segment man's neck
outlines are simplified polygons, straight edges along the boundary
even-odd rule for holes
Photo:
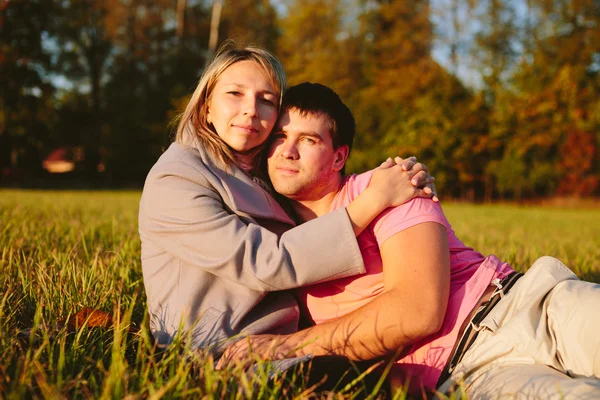
[[[305,222],[326,214],[330,212],[333,201],[341,188],[343,180],[341,174],[338,174],[335,181],[321,192],[308,199],[290,199],[292,207],[301,222]]]

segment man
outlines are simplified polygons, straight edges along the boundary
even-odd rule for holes
[[[585,321],[600,299],[600,286],[581,282],[557,261],[548,257],[539,260],[521,282],[511,267],[492,256],[486,257],[466,246],[456,237],[438,204],[429,199],[418,198],[382,213],[358,239],[367,271],[365,275],[315,285],[300,290],[299,297],[316,325],[290,335],[257,335],[238,342],[227,350],[224,360],[234,360],[246,357],[249,345],[253,353],[268,359],[305,356],[340,355],[356,361],[392,357],[397,360],[392,369],[392,382],[401,385],[408,381],[413,391],[434,390],[451,376],[450,382],[465,378],[470,395],[498,395],[503,384],[489,385],[486,379],[498,370],[488,368],[499,360],[511,366],[520,362],[535,365],[539,370],[527,371],[511,368],[513,381],[526,380],[509,389],[527,395],[531,394],[528,377],[538,378],[552,387],[549,392],[535,392],[539,395],[557,394],[555,382],[579,394],[599,393],[600,385],[597,380],[574,380],[566,376],[599,376],[594,360],[575,366],[551,348],[557,337],[571,338],[564,328],[544,326],[549,315],[520,322],[519,313],[531,316],[528,302],[513,299],[499,302],[501,297],[512,298],[523,292],[538,293],[541,305],[536,313],[544,313],[556,303],[546,305],[547,293],[567,281],[574,288],[563,290],[561,299],[574,299],[584,309],[577,317]],[[344,206],[367,186],[373,172],[346,178],[342,175],[354,134],[354,120],[350,111],[333,91],[321,85],[305,83],[289,89],[285,96],[280,119],[270,147],[268,162],[269,176],[276,191],[288,198],[299,220],[304,222]],[[472,353],[478,348],[494,342],[494,338],[476,341],[479,325],[486,326],[488,312],[493,322],[510,324],[517,320],[519,329],[557,332],[530,339],[535,346],[508,359],[505,355],[512,351],[496,347],[485,354],[489,359],[479,364],[486,356]],[[593,352],[600,344],[597,338],[586,337],[583,347]],[[512,307],[516,316],[509,321],[511,313],[497,314]],[[538,351],[540,347],[549,348],[543,357]],[[466,364],[460,360],[466,353],[465,360],[474,359]],[[477,322],[477,330],[470,329]]]

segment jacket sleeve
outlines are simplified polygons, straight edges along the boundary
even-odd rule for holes
[[[254,223],[247,224],[237,215],[228,210],[219,194],[199,171],[180,173],[176,171],[168,173],[151,173],[146,182],[140,205],[139,229],[142,236],[189,265],[197,266],[214,275],[253,289],[266,291],[283,290],[334,279],[365,273],[363,260],[346,209],[340,209],[291,229],[280,236]],[[178,163],[177,169],[195,168],[188,164]]]

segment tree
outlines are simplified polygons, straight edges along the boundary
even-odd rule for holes
[[[533,30],[534,38],[527,47],[528,52],[513,75],[513,95],[507,108],[511,108],[514,118],[513,136],[507,139],[508,147],[517,147],[524,158],[529,175],[525,178],[536,183],[530,186],[538,189],[533,194],[539,195],[552,194],[556,190],[563,195],[586,195],[597,191],[600,174],[597,153],[599,138],[591,132],[598,132],[599,122],[593,111],[597,106],[600,92],[600,74],[595,62],[600,48],[600,4],[594,1],[566,2],[561,0],[553,1],[529,1],[531,15],[539,22]],[[572,170],[574,156],[577,160],[577,178]]]
[[[106,166],[105,176],[114,185],[130,185],[142,182],[152,164],[170,141],[171,121],[178,110],[172,110],[173,104],[185,101],[202,71],[205,61],[208,38],[209,10],[200,3],[179,11],[185,21],[179,32],[174,22],[178,16],[171,0],[132,0],[126,4],[120,3],[111,8],[111,13],[107,15],[108,33],[114,45],[111,62],[106,69],[109,78],[105,85],[105,114],[102,131],[105,150]]]
[[[54,51],[55,55],[54,69],[57,74],[67,77],[78,90],[82,98],[86,98],[89,108],[89,117],[86,124],[79,129],[80,137],[85,153],[84,169],[88,179],[94,181],[98,179],[97,170],[101,160],[103,113],[104,108],[103,97],[103,83],[107,78],[106,71],[114,46],[108,34],[107,17],[115,2],[110,0],[93,1],[89,0],[74,0],[57,3],[57,14],[53,19],[53,28],[49,34],[58,46]]]
[[[29,176],[34,176],[39,172],[45,149],[50,141],[49,133],[55,123],[53,113],[53,88],[43,76],[50,64],[50,57],[44,49],[44,42],[54,10],[52,1],[37,0],[39,1],[14,1],[0,3],[0,181],[7,179],[18,170]]]
[[[340,0],[312,0],[292,2],[287,11],[287,16],[280,21],[280,25],[285,34],[280,37],[277,43],[277,53],[284,65],[291,85],[307,81],[322,83],[332,87],[343,99],[347,99],[353,90],[357,89],[359,83],[356,79],[360,68],[353,69],[352,61],[356,60],[357,54],[349,51],[354,44],[351,37],[351,33],[342,22],[344,15],[342,11],[344,3]]]
[[[407,130],[401,125],[410,117],[417,116],[413,112],[418,102],[417,98],[429,84],[438,67],[430,55],[433,31],[429,18],[428,1],[405,2],[391,1],[378,1],[375,7],[365,7],[361,19],[361,36],[365,41],[365,48],[361,53],[362,73],[362,83],[354,109],[357,116],[357,127],[360,134],[355,141],[355,152],[350,161],[350,170],[373,168],[383,155],[389,156],[391,143],[398,144],[402,141],[407,144],[408,137],[401,137]],[[412,124],[413,128],[419,129],[417,125]],[[403,150],[399,154],[407,154]]]
[[[479,14],[480,29],[475,36],[476,45],[472,47],[476,64],[483,78],[484,88],[486,95],[486,100],[493,106],[499,91],[506,87],[507,79],[518,55],[516,47],[520,39],[515,8],[515,1],[487,0],[479,3],[475,13]]]
[[[258,45],[274,52],[279,34],[277,27],[277,15],[273,6],[269,0],[224,0],[220,26],[219,31],[219,44],[230,38],[243,43]]]

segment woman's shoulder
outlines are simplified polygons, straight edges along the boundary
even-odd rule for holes
[[[153,188],[164,190],[166,188],[177,191],[186,190],[192,187],[205,187],[212,190],[211,177],[213,175],[210,168],[203,160],[197,149],[177,143],[172,143],[169,147],[159,158],[150,170],[147,176],[144,184],[143,195],[154,190]]]
[[[161,213],[166,209],[178,208],[183,209],[190,204],[196,204],[196,200],[201,196],[219,197],[209,170],[196,149],[173,142],[169,147],[159,158],[149,172],[145,181],[140,202],[140,212],[150,215],[157,213]]]
[[[174,141],[159,158],[153,167],[160,168],[167,168],[180,165],[190,165],[191,167],[195,167],[199,166],[206,169],[206,165],[199,152],[196,148],[180,144]]]
[[[159,158],[149,172],[147,180],[150,179],[162,178],[169,175],[182,176],[186,178],[191,175],[193,177],[197,177],[199,173],[204,175],[211,170],[211,166],[206,163],[199,152],[196,148],[191,147],[174,142],[169,147]]]

